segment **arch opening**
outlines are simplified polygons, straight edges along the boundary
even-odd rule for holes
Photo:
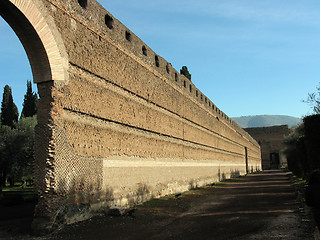
[[[33,75],[34,81],[35,83],[45,80],[47,81],[52,79],[52,76],[48,57],[40,38],[35,30],[32,25],[20,10],[9,1],[2,1],[0,4],[0,15],[10,26],[14,31],[18,37],[24,47],[30,63]]]
[[[39,84],[52,81],[52,73],[47,52],[38,34],[26,16],[10,1],[0,1],[0,16],[7,22],[9,26],[15,33],[22,45],[28,58],[32,73],[33,82]],[[11,185],[19,184],[20,180],[22,185],[26,185],[25,191],[32,196],[32,204],[37,202],[36,192],[31,188],[27,188],[30,183],[30,179],[26,179],[31,177],[38,187],[40,183],[35,182],[39,182],[43,174],[36,178],[34,174],[29,172],[25,167],[30,164],[25,158],[26,164],[23,169],[18,170],[24,172],[20,179],[15,176],[9,176],[10,178],[6,175],[4,182]],[[22,137],[25,133],[24,130],[19,129],[21,124],[28,124],[32,121],[32,125],[33,133],[28,132],[29,135],[34,134],[34,121],[36,121],[36,116],[31,119],[20,119],[22,108],[19,109],[18,116],[19,120],[17,123],[16,129]],[[24,90],[26,85],[25,84],[27,79],[19,79],[23,82]],[[32,215],[31,217],[28,215],[29,218],[33,218],[33,211],[27,212]],[[35,141],[34,146],[38,146],[40,141]],[[32,165],[37,165],[40,160],[36,160]],[[20,70],[12,67],[11,71],[18,71]],[[43,107],[43,104],[38,104],[39,108]],[[23,92],[21,97],[23,100],[23,95],[27,92]],[[34,177],[29,176],[27,177],[26,174],[30,174]],[[3,87],[1,90],[1,96],[3,93]],[[22,105],[20,101],[17,106]],[[11,93],[15,96],[15,92]],[[27,208],[30,209],[31,205]],[[23,214],[27,213],[22,212]],[[19,95],[21,95],[20,91]]]
[[[3,41],[0,48],[4,50],[0,57],[2,61],[0,79],[0,102],[7,106],[7,109],[1,109],[2,115],[0,129],[1,133],[0,162],[0,188],[2,191],[0,204],[13,200],[10,207],[2,206],[2,210],[5,215],[15,219],[11,224],[18,229],[22,223],[18,224],[18,221],[23,221],[24,228],[31,228],[35,207],[38,200],[38,195],[34,183],[33,171],[34,159],[34,146],[35,127],[37,123],[37,116],[32,114],[36,109],[35,105],[31,106],[32,104],[37,102],[37,85],[30,83],[33,79],[30,63],[22,46],[22,42],[18,38],[9,24],[0,16],[0,23],[3,27],[1,32],[3,37]],[[9,88],[11,91],[11,96],[13,97],[12,106],[5,104],[7,101],[3,99],[3,95]],[[14,113],[14,125],[9,127],[8,122],[4,121],[10,119],[10,112]],[[27,84],[31,92],[27,94],[26,82],[32,80]],[[26,97],[26,104],[23,108],[24,96]],[[16,108],[17,112],[13,111]]]
[[[53,130],[56,125],[52,115],[55,110],[54,89],[62,86],[68,81],[68,57],[60,34],[57,29],[53,19],[49,15],[46,9],[41,2],[30,0],[21,1],[16,0],[4,1],[0,1],[0,16],[6,21],[17,36],[22,44],[28,57],[30,65],[32,70],[33,82],[37,84],[38,92],[40,99],[38,103],[37,120],[37,125],[35,128],[35,146],[34,181],[35,187],[39,196],[39,200],[36,206],[33,224],[33,228],[38,229],[52,227],[52,215],[56,206],[49,205],[55,195],[49,194],[55,191],[55,179],[52,175],[52,165],[54,161],[53,155],[54,151],[53,136]],[[63,84],[54,84],[58,82]]]

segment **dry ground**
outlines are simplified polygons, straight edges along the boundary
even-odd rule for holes
[[[310,219],[310,215],[305,210],[297,199],[297,194],[287,173],[279,171],[266,171],[262,173],[254,174],[187,192],[178,197],[172,196],[150,201],[138,207],[137,211],[131,216],[114,217],[110,216],[100,216],[77,224],[71,225],[52,235],[39,238],[28,236],[29,226],[27,222],[32,219],[20,218],[20,224],[25,221],[25,225],[19,225],[19,219],[13,220],[0,218],[0,239],[71,239],[77,240],[84,239],[204,239],[288,239],[292,240],[313,239],[314,224]]]

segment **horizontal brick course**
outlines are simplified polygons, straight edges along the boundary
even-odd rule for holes
[[[36,179],[40,197],[36,212],[37,218],[46,217],[50,226],[58,220],[68,224],[91,216],[92,211],[112,205],[127,206],[134,205],[153,197],[184,191],[192,187],[205,185],[228,177],[246,173],[248,169],[257,170],[261,167],[260,149],[258,143],[237,125],[208,99],[191,81],[177,71],[173,67],[103,8],[94,0],[89,0],[84,8],[77,1],[55,0],[10,0],[12,5],[0,3],[0,7],[7,11],[11,11],[8,16],[20,15],[21,21],[32,28],[32,37],[37,40],[24,42],[33,70],[34,80],[38,85],[40,98],[36,137],[39,148],[36,152]],[[89,206],[86,214],[80,216],[73,212],[68,212],[73,204]],[[38,45],[43,51],[39,58],[35,53]]]

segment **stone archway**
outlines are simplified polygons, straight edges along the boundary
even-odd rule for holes
[[[50,17],[46,16],[45,8],[42,4],[35,1],[27,0],[4,0],[0,2],[0,15],[4,18],[15,32],[23,45],[28,56],[32,70],[35,83],[39,83],[51,81],[64,81],[68,79],[67,69],[68,65],[66,50],[62,47],[62,42],[59,38],[59,34],[54,25],[53,21],[50,21]]]
[[[48,198],[44,197],[47,193],[51,191],[55,184],[54,175],[50,170],[52,164],[51,160],[52,148],[52,130],[54,123],[53,115],[56,110],[54,102],[54,94],[52,90],[56,85],[64,85],[68,80],[68,75],[67,70],[68,66],[67,55],[61,40],[53,22],[46,12],[45,8],[41,2],[29,0],[2,0],[0,3],[0,15],[12,28],[20,40],[26,52],[31,66],[33,77],[33,81],[37,84],[40,101],[38,107],[38,124],[36,128],[34,176],[34,181],[40,197],[35,214],[37,219],[50,216],[50,211],[52,208],[48,202]]]

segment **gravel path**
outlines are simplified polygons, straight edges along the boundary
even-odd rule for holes
[[[313,239],[314,223],[310,220],[310,216],[297,200],[297,195],[287,173],[279,171],[266,171],[262,173],[249,175],[214,185],[186,192],[177,197],[173,196],[150,201],[138,207],[137,211],[131,216],[114,217],[110,216],[100,216],[81,223],[71,225],[52,235],[40,238],[33,238],[27,235],[16,236],[12,233],[7,235],[7,239],[72,239],[76,240],[85,239],[200,239],[241,239],[286,239],[290,240]]]

